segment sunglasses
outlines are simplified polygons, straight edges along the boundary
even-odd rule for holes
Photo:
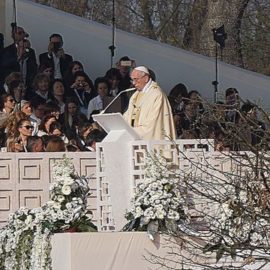
[[[14,99],[10,99],[6,101],[12,102],[16,102],[15,101]]]
[[[27,129],[27,130],[32,129],[34,129],[34,126],[30,125],[25,125],[27,126],[21,126],[23,129],[23,127]]]

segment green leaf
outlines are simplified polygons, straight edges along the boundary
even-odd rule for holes
[[[233,246],[232,245],[230,252],[231,257],[234,261],[236,258],[236,254],[237,256],[236,250],[237,249]]]
[[[216,262],[218,262],[222,257],[225,251],[224,246],[223,248],[223,244],[222,247],[221,245],[216,254]]]

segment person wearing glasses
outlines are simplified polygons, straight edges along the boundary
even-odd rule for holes
[[[10,152],[27,152],[26,148],[27,142],[27,140],[32,134],[34,127],[28,119],[21,119],[17,124],[16,132],[15,133],[13,139],[12,137],[8,137],[7,144],[7,151]]]
[[[3,94],[1,97],[0,107],[0,111],[7,116],[11,114],[14,110],[16,104],[15,100],[12,95],[8,94]]]
[[[175,139],[175,128],[171,108],[168,99],[156,82],[152,81],[149,69],[144,66],[138,66],[132,70],[130,77],[134,86],[137,90],[131,97],[127,111],[123,114],[126,120],[134,129],[143,140],[169,140]]]

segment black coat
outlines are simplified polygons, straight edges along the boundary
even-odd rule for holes
[[[20,64],[18,60],[17,53],[17,49],[15,44],[14,43],[3,49],[3,50],[0,57],[0,80],[2,84],[3,84],[6,77],[7,76],[12,72],[20,72]],[[37,67],[36,56],[35,51],[31,48],[30,47],[26,61],[26,71],[27,69],[26,78],[26,85],[28,91],[32,88],[32,83],[35,76],[37,72]]]
[[[73,60],[72,56],[68,54],[64,54],[64,57],[61,57],[60,60],[60,68],[62,77],[64,77],[67,70],[69,66],[69,65]],[[47,52],[39,55],[39,59],[40,65],[44,64],[45,63],[51,63],[52,66],[54,66],[53,56]]]

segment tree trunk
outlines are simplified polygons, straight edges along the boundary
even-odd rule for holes
[[[145,35],[149,37],[149,38],[156,39],[156,36],[153,23],[152,20],[152,16],[151,5],[148,0],[143,0],[139,2],[141,3],[140,4],[142,13],[144,20],[144,31],[143,31]]]
[[[240,35],[241,27],[241,23],[244,11],[249,1],[250,0],[195,0],[187,30],[184,45],[189,49],[208,56],[215,56],[215,49],[216,43],[213,37],[213,29],[221,26],[224,24],[228,37],[225,48],[223,51],[223,60],[234,65],[243,66],[243,61],[242,57]]]

